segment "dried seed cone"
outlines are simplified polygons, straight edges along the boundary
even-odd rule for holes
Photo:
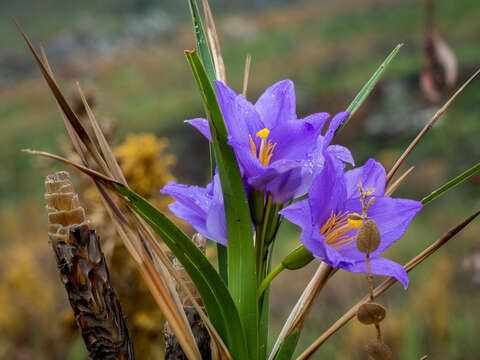
[[[366,345],[366,351],[369,355],[370,360],[391,360],[392,358],[392,352],[391,350],[386,344],[378,342],[372,342]]]
[[[202,356],[202,360],[208,360],[212,359],[211,340],[209,333],[195,308],[193,306],[191,302],[178,284],[177,289],[186,315],[196,342]],[[164,333],[166,346],[165,349],[165,360],[188,360],[167,321],[165,323]],[[172,254],[172,259],[174,266],[181,276],[192,294],[200,305],[203,306],[203,303],[199,293],[190,278],[181,264]],[[192,240],[204,254],[206,249],[206,239],[198,233],[193,236]]]
[[[380,243],[380,235],[378,227],[374,220],[366,220],[359,229],[357,233],[356,242],[357,249],[361,252],[366,254],[371,253],[377,249]]]
[[[77,324],[80,328],[88,353],[88,358],[94,360],[134,360],[133,348],[122,313],[120,303],[111,285],[108,268],[95,230],[91,228],[85,217],[84,209],[79,205],[78,196],[75,192],[66,172],[59,172],[46,178],[45,184],[47,191],[45,195],[49,222],[49,229],[48,233],[51,240],[51,244],[56,256],[60,277],[65,287]]]
[[[386,314],[386,308],[381,305],[373,302],[369,302],[361,305],[357,312],[357,318],[361,323],[365,325],[376,324],[380,323],[385,318]]]

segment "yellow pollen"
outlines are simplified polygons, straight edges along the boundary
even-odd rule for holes
[[[263,166],[268,166],[271,158],[273,155],[273,151],[276,145],[271,143],[272,142],[266,140],[270,132],[267,128],[265,128],[257,132],[256,136],[260,138],[261,140],[260,148],[257,155],[257,149],[255,144],[250,134],[249,136],[251,149],[254,156],[258,158]]]
[[[270,132],[267,128],[265,128],[257,132],[256,136],[259,137],[263,140],[265,140],[268,136]]]
[[[357,229],[361,226],[363,220],[354,220],[348,219],[348,210],[342,213],[334,214],[332,210],[330,217],[320,229],[320,235],[324,236],[327,244],[338,250],[354,241],[356,235],[348,234],[350,230]],[[357,216],[359,214],[353,213]]]

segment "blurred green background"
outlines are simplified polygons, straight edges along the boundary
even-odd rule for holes
[[[180,182],[203,185],[209,180],[208,147],[204,139],[182,121],[202,115],[202,104],[182,50],[195,47],[186,1],[137,0],[73,1],[46,0],[41,2],[0,0],[0,217],[0,359],[84,359],[84,351],[75,332],[67,332],[56,317],[68,308],[48,246],[42,196],[44,175],[63,166],[19,152],[26,148],[62,153],[65,133],[56,105],[11,19],[15,16],[35,44],[42,42],[62,89],[73,99],[77,79],[92,97],[99,119],[113,127],[111,140],[114,145],[123,143],[128,133],[152,133],[168,142],[164,152],[178,158],[171,170]],[[335,141],[350,148],[358,165],[375,156],[387,169],[454,90],[439,86],[439,98],[433,103],[420,88],[420,77],[427,61],[425,49],[427,17],[425,1],[388,0],[294,1],[262,0],[243,1],[211,0],[226,66],[229,86],[241,92],[245,56],[253,55],[248,97],[252,102],[271,84],[286,77],[295,81],[298,117],[321,111],[335,113],[346,108],[360,88],[397,43],[405,44],[375,91]],[[406,293],[398,284],[379,300],[389,310],[384,333],[396,359],[418,359],[427,353],[431,359],[480,359],[480,222],[476,222],[410,275],[411,285]],[[476,80],[464,91],[406,161],[416,168],[395,195],[419,199],[480,160],[480,80]],[[403,238],[387,252],[389,257],[403,264],[480,205],[480,177],[475,177],[423,209]],[[458,86],[480,66],[480,7],[478,0],[434,1],[433,26],[457,57]],[[362,276],[340,273],[318,298],[297,349],[304,348],[367,291]],[[282,274],[273,285],[272,302],[273,339],[315,267],[311,266],[303,270]],[[364,359],[363,343],[374,337],[374,330],[352,322],[320,349],[315,359]],[[297,228],[284,224],[277,258],[293,247],[298,238]]]

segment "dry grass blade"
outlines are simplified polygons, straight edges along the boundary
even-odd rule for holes
[[[407,272],[409,272],[435,252],[462,230],[480,214],[480,210],[479,210],[449,230],[439,239],[407,263],[404,267]],[[353,318],[354,318],[359,307],[363,304],[369,301],[370,297],[371,296],[367,295],[349,310],[326,331],[311,345],[296,359],[299,360],[303,360],[310,359],[317,349],[331,336],[341,328]],[[391,277],[374,289],[374,296],[377,297],[382,294],[398,281],[395,278]]]
[[[71,140],[75,150],[80,157],[84,165],[88,167],[88,161],[81,141],[77,134],[68,120],[64,114],[57,100],[56,99],[56,103],[59,110],[68,134]],[[47,59],[43,46],[40,43],[40,49],[45,66],[54,82],[55,80],[54,75],[52,70]]]
[[[269,356],[268,360],[273,360],[280,346],[285,339],[297,329],[300,334],[304,322],[316,298],[325,285],[332,270],[331,266],[323,262],[322,262],[317,269],[314,275],[305,289],[291,312],[280,333]]]
[[[214,63],[216,75],[216,78],[222,82],[222,83],[227,84],[225,67],[223,59],[221,53],[220,45],[218,36],[211,11],[208,0],[202,0],[206,25],[206,32],[209,45],[212,55]]]
[[[386,186],[387,188],[390,183],[393,177],[400,167],[404,162],[417,144],[433,126],[435,123],[447,109],[453,101],[465,88],[480,72],[480,68],[458,89],[455,93],[435,114],[432,118],[425,126],[407,148],[394,165],[387,175]]]
[[[243,86],[242,94],[243,94],[246,99],[247,96],[247,92],[249,76],[250,71],[251,59],[251,55],[249,54],[247,54],[244,71]]]
[[[385,192],[385,196],[390,196],[399,186],[410,174],[414,169],[414,166],[412,166],[406,171],[391,185],[388,188]]]
[[[71,108],[52,77],[40,58],[30,41],[16,20],[13,20],[25,41],[42,73],[56,100],[63,113],[74,129],[80,139],[85,145],[102,169],[108,169],[105,162],[98,152],[92,140],[80,122],[78,118]]]
[[[60,161],[68,165],[72,166],[85,173],[91,177],[95,180],[100,182],[105,185],[109,188],[112,188],[112,183],[119,183],[113,179],[106,176],[94,170],[82,165],[76,163],[70,160],[54,154],[46,152],[28,149],[22,149],[21,151],[29,154],[42,156]]]
[[[118,163],[115,158],[113,153],[101,129],[89,104],[79,83],[77,81],[76,85],[85,108],[89,119],[103,156],[112,175],[115,179],[127,187],[127,183]]]

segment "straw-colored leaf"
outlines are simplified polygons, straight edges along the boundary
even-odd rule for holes
[[[327,281],[332,271],[332,267],[326,263],[322,262],[318,267],[315,273],[292,310],[279,335],[276,341],[268,359],[271,360],[275,359],[276,354],[281,346],[294,331],[300,332],[307,315],[319,293],[323,288]]]
[[[444,105],[436,112],[432,118],[419,133],[417,136],[410,144],[394,165],[387,175],[387,179],[386,184],[387,188],[393,177],[400,167],[403,164],[415,147],[426,134],[434,125],[436,122],[447,109],[454,100],[479,73],[480,75],[480,68],[464,83]]]
[[[390,196],[403,182],[410,174],[414,169],[414,167],[412,166],[399,177],[393,184],[389,186],[385,192],[385,196]]]
[[[247,96],[247,91],[249,78],[251,61],[251,56],[252,55],[248,54],[245,61],[244,75],[243,80],[243,88],[242,93],[246,99]]]
[[[211,11],[208,0],[202,0],[204,12],[205,21],[207,38],[209,46],[212,56],[215,67],[216,79],[226,84],[227,83],[225,67],[220,47],[220,43]]]

